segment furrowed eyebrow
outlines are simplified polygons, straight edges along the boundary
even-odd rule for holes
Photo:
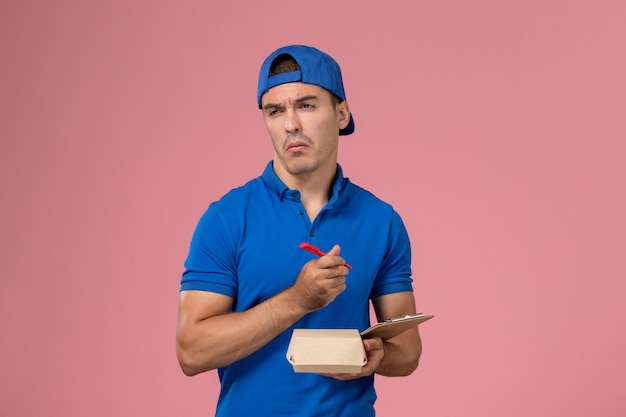
[[[272,110],[281,108],[282,106],[278,104],[270,103],[268,103],[263,106],[263,110]]]
[[[299,103],[306,101],[312,100],[316,100],[319,98],[315,95],[305,95],[307,96],[300,97],[296,99],[296,102]]]
[[[306,101],[317,100],[319,99],[319,97],[315,95],[305,95],[307,96],[298,97],[294,102],[298,104]],[[263,106],[263,110],[271,110],[283,108],[284,106],[280,104],[272,103],[267,103]]]

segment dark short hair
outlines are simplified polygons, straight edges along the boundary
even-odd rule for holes
[[[281,54],[274,60],[270,68],[269,76],[272,76],[288,72],[292,72],[300,70],[300,67],[295,59],[291,55],[285,54]]]

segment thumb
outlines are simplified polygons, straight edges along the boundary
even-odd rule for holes
[[[329,255],[338,256],[340,252],[341,249],[339,245],[335,244],[331,250],[327,253]]]

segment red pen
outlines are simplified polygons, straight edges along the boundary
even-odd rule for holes
[[[321,257],[326,255],[326,253],[325,253],[315,246],[310,244],[306,242],[304,242],[300,244],[300,248],[301,248],[309,252]],[[344,265],[348,268],[352,268],[349,264],[345,263]]]

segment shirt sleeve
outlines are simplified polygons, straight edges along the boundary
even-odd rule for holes
[[[221,212],[218,205],[213,203],[202,216],[197,225],[192,238],[188,256],[184,264],[185,269],[182,275],[181,284],[181,291],[192,290],[198,290],[218,293],[229,296],[234,298],[237,290],[236,259],[231,228],[225,226],[229,224]]]
[[[411,249],[409,237],[404,224],[398,213],[394,209],[389,228],[389,236],[385,256],[373,285],[370,297],[375,298],[384,295],[398,292],[413,291],[412,283],[411,256]]]

